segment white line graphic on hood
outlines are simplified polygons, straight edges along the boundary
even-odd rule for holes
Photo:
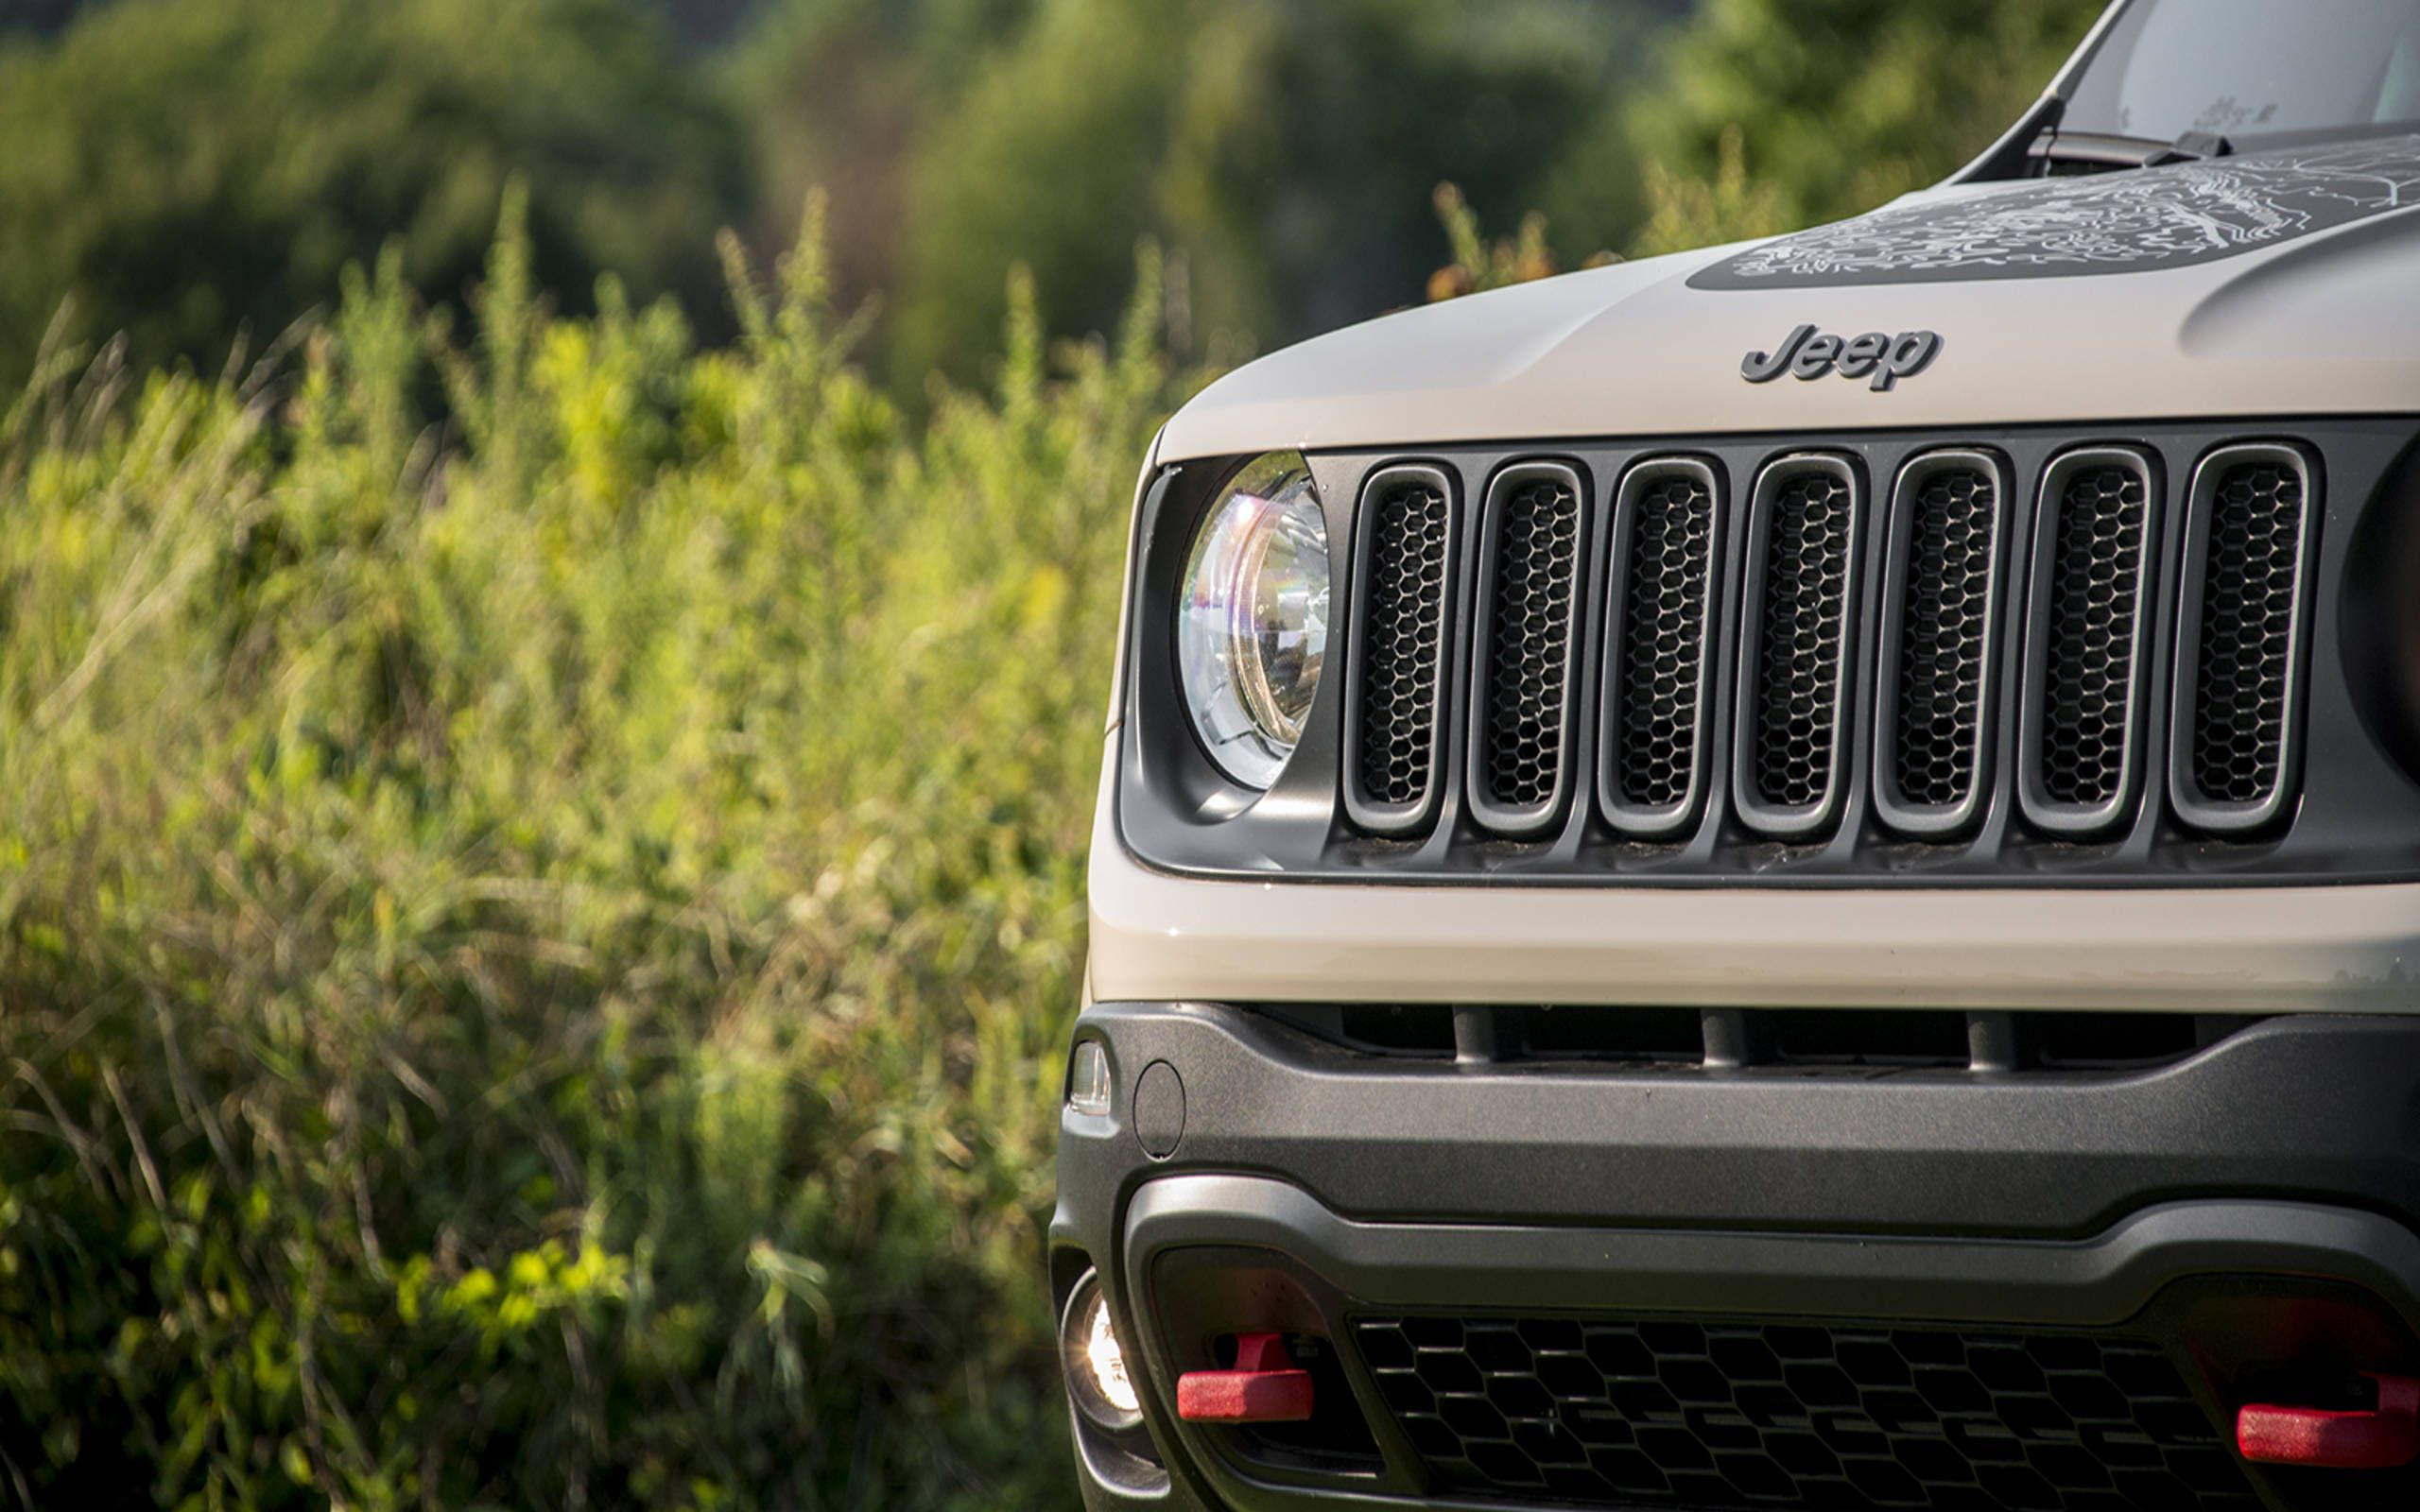
[[[2364,142],[2187,163],[2153,168],[2045,180],[1996,193],[1885,207],[1862,216],[1784,237],[1701,270],[1688,281],[1692,287],[1711,289],[1820,287],[2088,275],[2183,266],[2245,252],[2420,202],[2420,134]]]

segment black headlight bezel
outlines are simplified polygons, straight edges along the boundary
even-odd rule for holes
[[[1124,824],[1141,829],[1146,848],[1169,844],[1182,853],[1212,832],[1233,838],[1253,828],[1295,834],[1305,805],[1332,805],[1343,682],[1339,671],[1345,567],[1340,556],[1350,541],[1351,501],[1339,502],[1340,476],[1331,462],[1307,456],[1327,535],[1330,590],[1327,662],[1294,751],[1265,790],[1237,782],[1224,771],[1201,741],[1186,703],[1178,655],[1178,617],[1193,543],[1230,480],[1259,455],[1176,462],[1162,469],[1142,493],[1130,590],[1120,776]]]

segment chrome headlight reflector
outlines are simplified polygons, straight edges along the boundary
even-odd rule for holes
[[[1299,740],[1322,674],[1327,638],[1331,584],[1324,517],[1307,468],[1299,453],[1266,453],[1235,472],[1214,500],[1191,549],[1177,614],[1178,667],[1183,696],[1196,733],[1219,769],[1237,783],[1264,790],[1273,782]]]

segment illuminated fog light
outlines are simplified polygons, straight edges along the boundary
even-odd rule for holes
[[[1139,1411],[1139,1401],[1127,1373],[1122,1346],[1118,1343],[1104,1298],[1096,1303],[1087,1332],[1084,1357],[1096,1386],[1112,1406],[1126,1414]]]
[[[1110,1067],[1104,1047],[1098,1040],[1085,1040],[1075,1045],[1070,1071],[1067,1107],[1075,1112],[1097,1116],[1106,1115],[1111,1111],[1114,1090]]]
[[[1097,1427],[1112,1433],[1129,1433],[1141,1425],[1138,1393],[1130,1375],[1122,1341],[1117,1337],[1105,1297],[1096,1274],[1088,1272],[1076,1288],[1062,1324],[1063,1362],[1072,1399],[1082,1415]]]

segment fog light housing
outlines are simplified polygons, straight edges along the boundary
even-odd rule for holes
[[[1071,1398],[1083,1417],[1098,1429],[1114,1434],[1128,1434],[1142,1426],[1138,1391],[1129,1370],[1125,1347],[1117,1334],[1097,1272],[1087,1271],[1071,1293],[1061,1325],[1062,1361]]]
[[[1092,1116],[1105,1116],[1112,1110],[1114,1085],[1105,1047],[1098,1040],[1084,1040],[1076,1044],[1071,1056],[1066,1104],[1070,1111]]]

